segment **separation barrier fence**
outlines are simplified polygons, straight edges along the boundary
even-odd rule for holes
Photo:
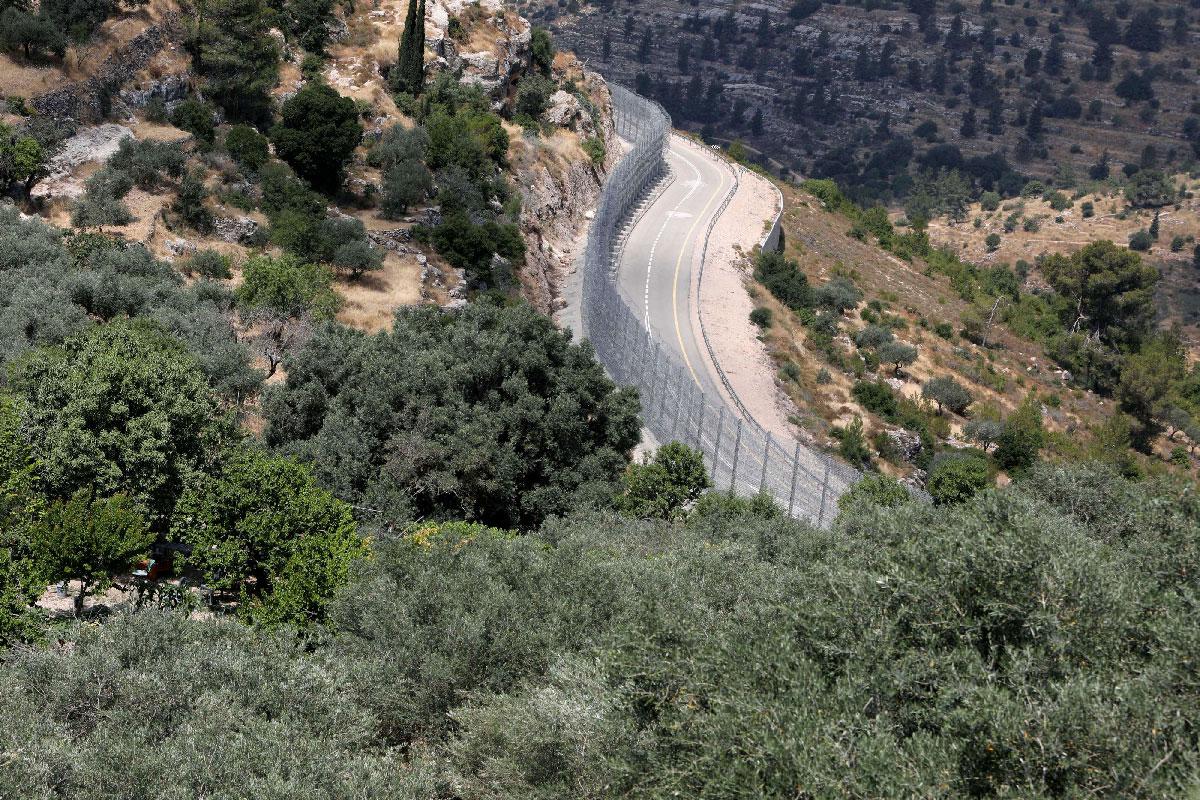
[[[656,340],[623,298],[616,283],[617,255],[637,211],[666,171],[665,154],[671,130],[670,118],[661,107],[620,86],[612,86],[616,131],[631,147],[612,171],[604,187],[590,231],[585,253],[581,313],[584,333],[594,347],[598,357],[618,384],[637,387],[641,396],[644,424],[659,443],[678,441],[702,452],[715,487],[746,495],[767,491],[789,515],[826,527],[837,514],[836,500],[860,479],[860,472],[797,441],[785,441],[764,430],[750,415],[728,408],[723,398],[706,396],[674,352]]]

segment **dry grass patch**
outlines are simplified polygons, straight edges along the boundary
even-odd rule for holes
[[[371,333],[390,328],[395,311],[400,307],[416,305],[421,302],[421,270],[414,256],[388,252],[381,270],[366,275],[355,281],[339,280],[335,287],[344,300],[343,306],[337,317],[338,321],[355,328]]]

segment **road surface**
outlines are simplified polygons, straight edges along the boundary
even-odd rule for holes
[[[703,341],[695,302],[701,253],[709,226],[735,185],[733,174],[724,163],[704,154],[699,146],[672,135],[667,159],[674,180],[654,201],[628,235],[618,267],[618,282],[623,296],[657,342],[674,353],[703,392],[714,402],[725,402],[727,396]]]

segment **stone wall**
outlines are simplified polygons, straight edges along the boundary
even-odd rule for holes
[[[40,114],[56,119],[70,119],[83,123],[98,123],[104,119],[113,99],[118,96],[122,86],[133,78],[169,42],[179,38],[183,29],[177,15],[171,14],[162,23],[148,27],[107,58],[94,75],[84,80],[74,82],[32,99],[31,104]]]

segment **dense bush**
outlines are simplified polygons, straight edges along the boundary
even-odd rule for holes
[[[97,321],[125,316],[151,318],[183,341],[199,364],[209,383],[225,398],[245,399],[254,393],[261,376],[250,367],[248,350],[234,338],[228,313],[228,298],[203,281],[187,287],[169,264],[156,260],[141,245],[127,245],[100,234],[77,234],[64,238],[60,232],[39,222],[21,220],[15,210],[0,208],[0,334],[0,362],[7,362],[33,347],[57,345]]]
[[[951,505],[965,502],[991,483],[988,460],[982,455],[967,453],[963,454],[951,454],[934,461],[925,487],[936,505]]]
[[[280,121],[270,131],[277,155],[294,169],[296,173],[320,191],[333,192],[341,186],[344,165],[362,138],[362,130],[354,102],[323,83],[310,81],[295,95],[282,105]]]
[[[300,644],[291,634],[145,612],[97,626],[66,627],[58,634],[68,646],[10,650],[0,665],[0,749],[11,755],[0,777],[0,795],[102,797],[121,794],[134,774],[147,794],[199,793],[215,781],[267,796],[320,793],[326,797],[786,797],[802,786],[815,796],[895,796],[921,785],[952,797],[1179,796],[1197,779],[1192,760],[1165,756],[1195,749],[1194,710],[1200,703],[1189,656],[1200,637],[1191,597],[1200,567],[1200,506],[1189,488],[1161,482],[1131,483],[1098,468],[1039,468],[1020,484],[944,508],[900,501],[894,489],[844,511],[836,532],[822,532],[718,498],[681,524],[578,515],[521,538],[462,524],[420,526],[407,537],[385,539],[332,614],[332,635]]]
[[[24,404],[24,426],[44,489],[61,497],[85,488],[104,495],[124,493],[138,501],[157,526],[167,521],[189,475],[210,463],[219,445],[234,434],[218,412],[217,399],[197,365],[182,344],[148,321],[114,322],[68,339],[62,347],[35,351],[15,365],[11,387]]]
[[[447,518],[466,518],[503,526],[529,525],[582,501],[611,493],[638,438],[637,401],[629,391],[616,389],[596,363],[589,347],[576,345],[529,308],[471,307],[451,315],[428,309],[401,311],[390,331],[371,336],[335,328],[324,329],[287,363],[287,383],[267,400],[267,441],[311,464],[318,479],[345,499],[404,516],[411,513]]]
[[[224,145],[230,156],[237,162],[248,170],[257,171],[269,158],[269,142],[265,137],[252,127],[247,125],[234,125],[225,136]]]
[[[812,307],[814,302],[812,291],[805,275],[799,268],[799,264],[774,251],[759,253],[755,262],[755,278],[765,286],[783,304],[794,310]]]
[[[871,412],[884,417],[891,417],[895,415],[898,407],[895,395],[889,386],[885,383],[873,381],[857,381],[852,389],[852,395],[864,408]]]

